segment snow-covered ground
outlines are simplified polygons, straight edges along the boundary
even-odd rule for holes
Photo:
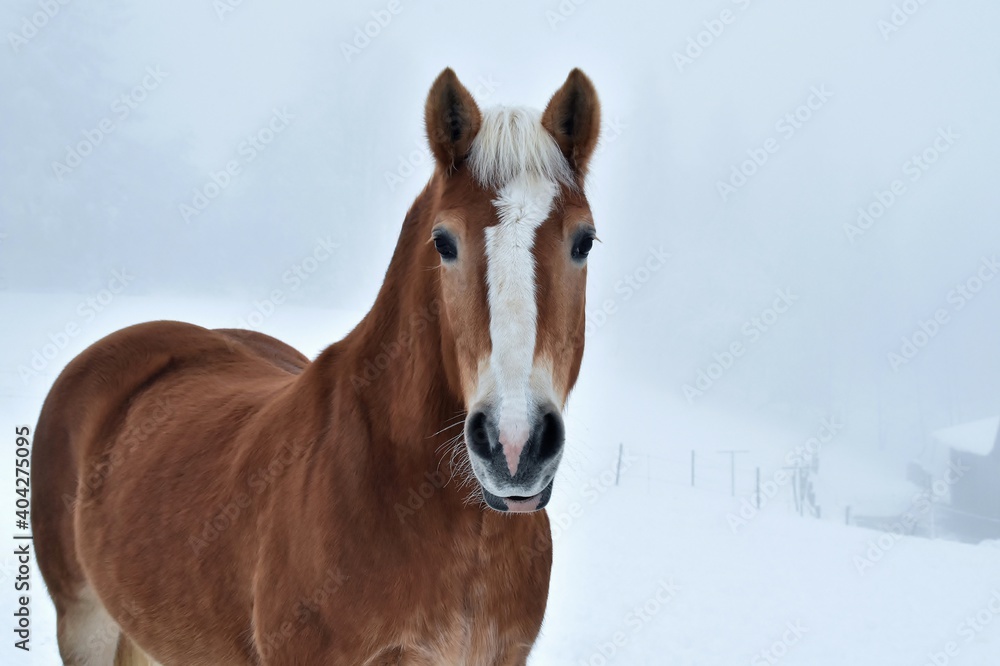
[[[789,489],[783,485],[758,515],[746,512],[745,499],[753,497],[745,479],[740,479],[735,500],[728,495],[728,459],[715,453],[737,440],[755,462],[778,461],[814,435],[779,430],[748,419],[688,409],[648,387],[633,394],[606,391],[612,359],[608,341],[595,336],[568,413],[568,453],[549,512],[554,526],[555,556],[549,611],[531,665],[703,665],[876,666],[956,664],[987,666],[1000,658],[1000,550],[988,544],[976,546],[914,538],[843,526],[840,521],[799,518],[789,508]],[[237,301],[119,296],[89,323],[79,319],[80,332],[34,376],[22,380],[17,367],[29,367],[35,350],[42,351],[69,320],[78,321],[79,295],[1,294],[0,311],[34,313],[3,329],[0,344],[9,351],[0,367],[0,428],[10,435],[17,424],[34,424],[44,394],[60,368],[89,342],[124,325],[156,318],[177,318],[211,326],[231,326],[245,315],[246,304]],[[264,328],[312,355],[348,330],[361,314],[287,306],[274,311]],[[42,589],[32,595],[33,649],[29,661],[6,640],[0,647],[1,663],[50,665],[58,663],[54,640],[54,612]],[[696,488],[688,487],[691,449],[708,459]],[[10,552],[0,557],[0,589],[8,590],[16,573]],[[0,484],[0,506],[13,515],[12,475],[4,475]],[[0,594],[0,616],[11,618],[12,594]],[[619,476],[619,444],[623,445]]]
[[[992,0],[841,0],[837,2],[520,0],[491,3],[440,0],[282,1],[11,0],[0,5],[0,337],[0,452],[13,445],[14,424],[33,424],[52,378],[73,355],[106,333],[142,320],[174,318],[209,326],[254,327],[288,341],[310,356],[348,331],[375,297],[406,210],[432,172],[422,124],[426,90],[443,67],[452,66],[480,103],[542,106],[574,66],[588,72],[602,97],[602,141],[588,178],[588,195],[601,239],[588,266],[588,354],[568,415],[568,452],[550,509],[558,532],[550,612],[533,663],[539,665],[801,664],[811,666],[987,666],[1000,662],[997,548],[889,535],[844,525],[846,517],[910,517],[934,528],[934,510],[906,472],[915,460],[939,483],[949,460],[948,444],[985,453],[1000,409],[1000,283],[997,164],[1000,153],[1000,4]],[[0,664],[53,664],[52,611],[42,591],[33,590],[34,650],[28,659],[0,640]],[[788,468],[816,464],[812,487],[823,519],[798,517]],[[0,616],[12,623],[13,554],[0,549]],[[0,474],[0,507],[13,517],[12,474]],[[763,506],[755,515],[758,470]],[[302,278],[293,272],[322,255]],[[735,342],[746,352],[726,357]]]
[[[621,487],[589,492],[575,510],[563,495],[556,500],[549,514],[567,527],[556,529],[555,564],[549,610],[533,664],[543,665],[758,666],[781,663],[790,666],[933,666],[937,664],[984,666],[1000,663],[1000,549],[907,537],[898,540],[880,532],[766,512],[734,534],[727,523],[735,505],[724,497],[683,489],[643,489],[640,481],[625,476]],[[950,643],[956,648],[944,661],[932,661],[931,655],[945,653]]]

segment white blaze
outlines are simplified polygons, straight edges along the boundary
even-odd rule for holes
[[[495,201],[499,216],[500,224],[486,228],[486,274],[492,348],[490,366],[498,399],[499,429],[505,449],[512,447],[518,455],[528,437],[529,419],[531,407],[530,382],[536,338],[537,308],[535,289],[535,262],[533,252],[536,230],[549,216],[557,191],[556,183],[536,175],[523,174],[505,186]],[[516,462],[508,461],[510,466],[516,469]]]
[[[497,425],[511,475],[516,473],[518,458],[529,436],[534,393],[542,392],[547,399],[551,396],[551,377],[539,378],[539,368],[533,373],[534,352],[536,344],[537,311],[534,248],[537,230],[550,214],[561,183],[575,188],[572,172],[555,139],[541,126],[541,112],[529,109],[500,107],[486,110],[468,158],[473,177],[483,186],[497,190],[496,206],[499,223],[485,230],[487,295],[490,315],[491,356],[479,379],[477,401],[491,401],[496,411]]]

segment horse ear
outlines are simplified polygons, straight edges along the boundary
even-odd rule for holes
[[[545,128],[555,139],[575,172],[581,176],[585,175],[588,162],[597,145],[600,129],[600,106],[596,90],[589,78],[579,69],[573,69],[562,87],[553,95],[542,117],[542,123]]]
[[[425,106],[425,122],[429,145],[436,159],[447,170],[459,165],[468,156],[472,143],[480,128],[482,117],[479,109],[471,94],[462,84],[451,68],[446,68],[437,78],[431,88]]]

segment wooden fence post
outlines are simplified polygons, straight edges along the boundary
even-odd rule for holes
[[[623,443],[620,443],[619,452],[616,469],[615,485],[618,486],[620,479],[621,466],[623,454]]]
[[[760,469],[759,465],[756,469],[756,507],[759,511],[761,507],[761,500],[760,477]]]

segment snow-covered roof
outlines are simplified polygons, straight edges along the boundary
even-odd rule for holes
[[[940,443],[953,449],[984,456],[991,453],[997,441],[1000,424],[1000,416],[997,416],[943,429],[933,432],[931,436]]]

